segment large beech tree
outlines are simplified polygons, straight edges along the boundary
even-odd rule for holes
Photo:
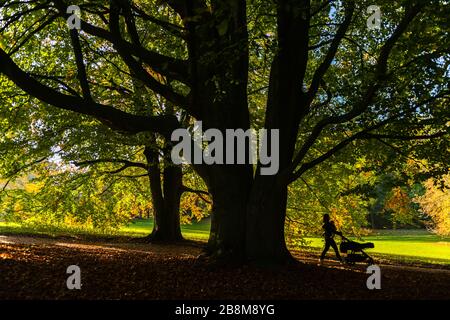
[[[288,186],[309,170],[346,149],[361,150],[375,142],[398,149],[409,145],[420,158],[427,158],[434,170],[448,170],[448,95],[449,66],[448,5],[446,1],[378,1],[383,13],[381,29],[373,31],[366,26],[368,1],[321,1],[299,0],[247,1],[242,0],[92,1],[3,1],[0,10],[5,37],[0,53],[0,72],[25,93],[51,106],[93,117],[110,128],[131,134],[154,132],[169,141],[172,131],[183,126],[187,117],[203,121],[203,129],[249,129],[254,118],[262,118],[265,129],[280,129],[279,168],[277,175],[263,176],[251,165],[194,165],[194,169],[204,180],[213,199],[213,210],[209,252],[218,257],[277,262],[289,260],[290,256],[285,244],[284,228]],[[176,111],[143,115],[114,104],[100,94],[92,78],[101,78],[100,69],[111,63],[129,68],[128,77],[134,78],[175,107]],[[71,64],[76,66],[76,78],[64,79],[77,87],[73,90],[66,90],[70,85],[46,81],[33,75],[32,69],[50,58],[26,42],[44,41],[49,28],[65,37],[73,52]],[[248,95],[254,62],[268,57],[269,73],[259,78],[264,84],[258,91],[266,105],[263,111],[251,108]],[[87,56],[91,46],[101,47],[100,52],[114,50],[118,56],[112,61],[94,64]],[[66,8],[78,4],[82,13],[81,30],[68,30],[65,22],[69,17]],[[18,28],[27,16],[34,18],[34,23],[25,28]],[[271,46],[261,46],[261,39],[270,39]],[[148,36],[147,30],[157,30],[154,37]]]

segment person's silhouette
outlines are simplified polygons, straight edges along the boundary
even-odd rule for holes
[[[335,233],[336,234],[343,236],[341,232],[337,231],[336,227],[333,221],[330,220],[330,218],[329,214],[324,214],[323,217],[323,225],[322,227],[324,231],[325,246],[323,251],[320,257],[319,263],[322,263],[325,256],[330,247],[331,246],[334,250],[337,257],[341,262],[343,261],[339,253],[339,251],[336,243],[333,238]]]

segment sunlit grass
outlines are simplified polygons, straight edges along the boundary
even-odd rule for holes
[[[391,256],[397,260],[412,261],[416,260],[421,262],[430,263],[450,264],[450,238],[440,237],[423,230],[388,230],[376,232],[378,234],[363,237],[363,240],[354,239],[357,241],[372,242],[376,245],[374,249],[368,249],[367,253],[373,253],[382,256]],[[323,238],[313,237],[307,239],[309,248],[323,248]]]
[[[198,222],[194,222],[191,224],[187,224],[181,225],[182,235],[183,233],[184,238],[192,240],[207,240],[209,236],[210,224],[208,219]],[[144,236],[150,234],[153,227],[153,219],[147,219],[145,220],[137,220],[127,226],[120,228],[118,233],[122,235],[135,236]]]
[[[131,223],[127,226],[122,227],[118,230],[112,231],[106,231],[59,226],[37,226],[23,225],[18,223],[4,222],[0,222],[0,234],[6,234],[35,235],[45,235],[53,237],[63,236],[80,237],[86,236],[103,237],[119,236],[130,237],[142,237],[150,234],[153,227],[153,219],[147,219],[145,220],[137,220]],[[194,222],[190,224],[181,225],[182,233],[185,239],[206,241],[209,236],[209,230],[210,226],[209,219],[205,219],[204,221],[198,222]]]

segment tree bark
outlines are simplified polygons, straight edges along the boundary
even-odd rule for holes
[[[225,137],[226,129],[240,129],[247,130],[250,126],[247,94],[248,76],[248,40],[246,16],[246,2],[242,0],[229,0],[225,1],[212,1],[211,6],[212,10],[199,10],[195,2],[186,2],[185,24],[188,31],[189,68],[192,79],[191,94],[191,100],[197,111],[196,120],[203,120],[203,130],[214,128],[220,130]],[[212,256],[230,261],[241,260],[245,257],[245,229],[247,204],[251,188],[253,169],[252,165],[215,164],[210,166],[203,166],[201,171],[196,169],[207,185],[213,201],[211,233],[207,248],[207,252]],[[225,149],[222,156],[226,157]]]
[[[144,151],[149,167],[149,178],[153,204],[154,220],[153,229],[151,235],[147,238],[151,241],[164,242],[174,242],[184,240],[181,233],[179,212],[180,206],[180,200],[182,192],[182,171],[181,167],[172,165],[166,165],[163,171],[163,185],[161,182],[161,171],[159,158],[157,152],[148,147]]]
[[[280,134],[279,147],[279,169],[278,174],[270,176],[263,176],[259,174],[259,167],[256,173],[247,210],[246,255],[249,260],[261,262],[284,263],[292,260],[285,241],[285,225],[288,183],[285,175],[291,165],[294,153],[298,130],[302,117],[307,113],[307,96],[302,87],[307,64],[308,54],[309,1],[289,0],[283,0],[278,2],[277,13],[279,47],[271,67],[265,123],[264,128],[269,129],[278,129]]]
[[[218,259],[229,261],[243,261],[245,254],[245,220],[247,203],[249,196],[252,178],[252,170],[251,166],[218,166],[213,169],[208,182],[208,188],[213,200],[213,211],[211,219],[211,224],[210,237],[208,242],[207,251],[210,255]]]
[[[267,263],[279,263],[283,264],[292,260],[292,256],[287,248],[285,240],[285,219],[287,199],[287,185],[279,181],[278,176],[260,176],[256,178],[253,186],[247,209],[246,248],[246,257],[250,262]]]

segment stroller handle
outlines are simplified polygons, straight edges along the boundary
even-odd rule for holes
[[[343,235],[342,234],[338,234],[343,240],[350,241],[350,240]]]

